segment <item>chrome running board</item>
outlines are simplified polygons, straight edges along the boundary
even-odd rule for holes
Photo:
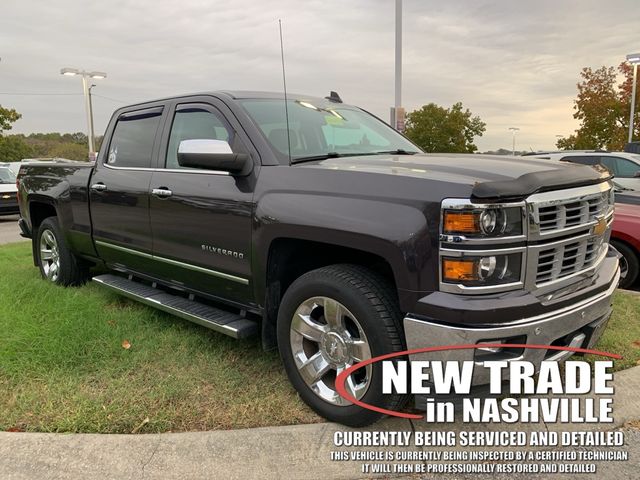
[[[112,291],[147,305],[201,325],[237,339],[247,338],[258,333],[258,323],[235,313],[230,312],[180,296],[171,294],[151,286],[112,274],[104,274],[92,278],[92,280]]]

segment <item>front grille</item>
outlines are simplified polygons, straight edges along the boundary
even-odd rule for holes
[[[541,250],[538,256],[538,262],[536,276],[536,284],[541,284],[563,278],[586,269],[594,265],[598,258],[602,248],[604,237],[590,237],[585,239],[568,243],[550,248]]]
[[[595,185],[531,195],[527,200],[530,215],[529,239],[536,242],[529,246],[528,273],[528,286],[533,288],[544,286],[594,267],[603,256],[609,234],[601,228],[603,219],[610,225],[613,213],[613,200],[610,183]]]
[[[539,231],[542,233],[580,225],[596,219],[604,215],[609,205],[609,191],[594,194],[577,200],[573,199],[548,205],[541,205],[535,206],[539,220]]]

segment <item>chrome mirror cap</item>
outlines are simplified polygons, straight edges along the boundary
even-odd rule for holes
[[[190,139],[188,140],[183,140],[179,143],[178,154],[233,154],[232,150],[228,142],[223,140],[205,139]]]

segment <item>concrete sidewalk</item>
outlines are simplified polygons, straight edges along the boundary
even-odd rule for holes
[[[61,479],[90,478],[113,478],[124,479],[157,478],[291,479],[319,478],[342,479],[366,478],[361,472],[359,462],[331,461],[331,451],[340,450],[333,445],[333,433],[347,428],[333,423],[241,430],[167,434],[131,435],[0,433],[0,479],[56,478]],[[550,431],[585,430],[609,430],[619,427],[632,420],[640,420],[640,366],[615,374],[614,424],[603,425],[519,424],[476,424],[468,425],[460,423],[441,425],[398,419],[387,419],[363,430],[376,431],[409,431],[424,430],[435,431],[488,430],[517,431],[546,430]],[[612,463],[608,474],[604,464],[595,478],[640,478],[638,460],[639,448],[635,442],[629,447],[634,449],[629,463]],[[360,448],[367,451],[386,450],[391,448]],[[561,475],[554,475],[556,479],[566,478]]]

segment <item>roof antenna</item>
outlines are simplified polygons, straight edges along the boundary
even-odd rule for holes
[[[291,158],[291,148],[290,133],[288,111],[287,91],[286,82],[285,66],[283,45],[282,26],[281,19],[279,19],[279,32],[280,36],[281,56],[282,69],[284,92],[284,99],[285,111],[287,134],[288,155],[289,163],[290,167],[292,163]]]

